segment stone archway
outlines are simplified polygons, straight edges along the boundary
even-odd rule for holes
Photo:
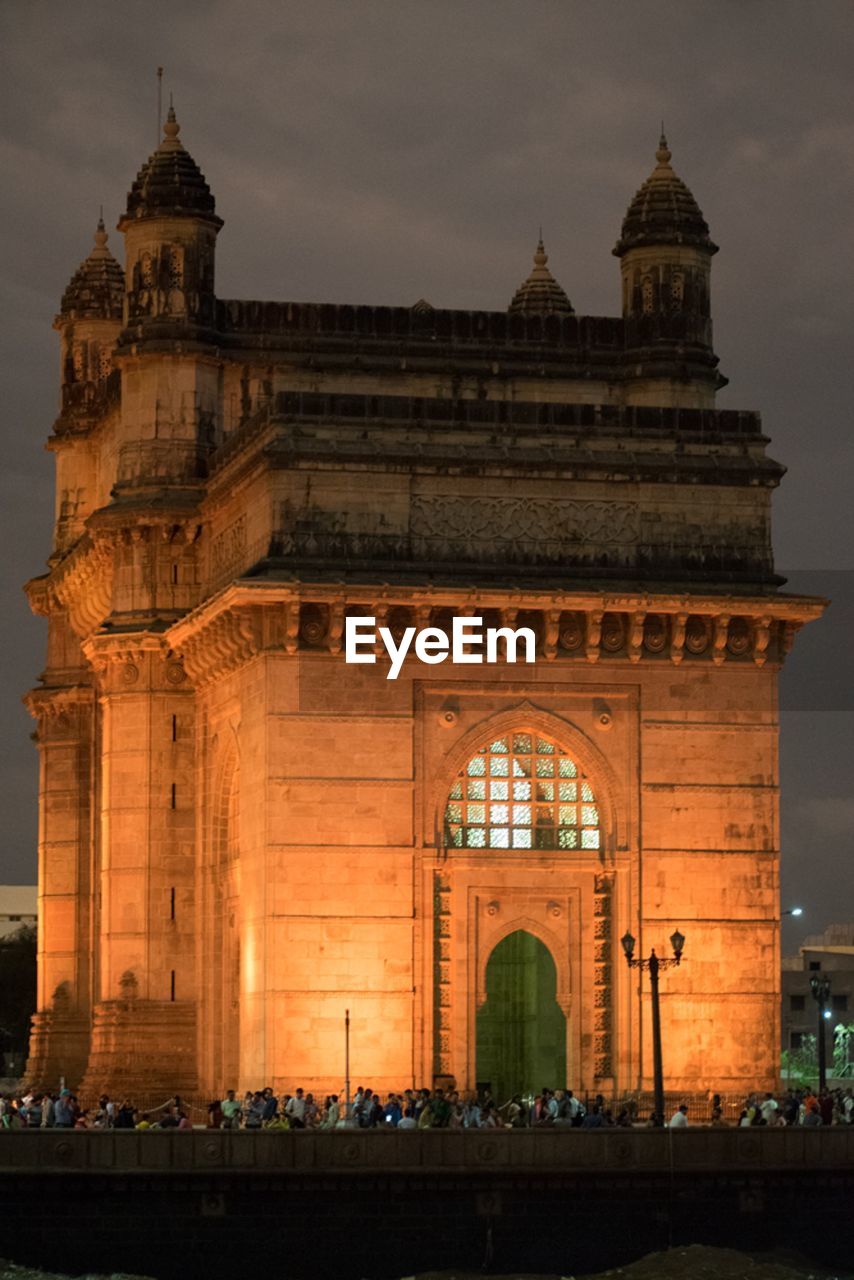
[[[476,1077],[479,1085],[489,1085],[498,1104],[502,1105],[515,1093],[535,1093],[543,1087],[565,1087],[567,1073],[566,1018],[557,1000],[557,971],[554,958],[543,942],[527,930],[517,929],[505,936],[492,950],[486,966],[486,999],[476,1015]]]

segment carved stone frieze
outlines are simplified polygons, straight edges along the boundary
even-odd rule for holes
[[[571,499],[544,499],[414,495],[410,511],[410,533],[413,555],[419,559],[519,562],[554,562],[579,555],[593,557],[606,548],[633,547],[640,539],[640,516],[637,504],[621,501],[587,501]]]
[[[214,535],[210,542],[208,575],[210,579],[217,580],[242,568],[245,557],[247,544],[247,517],[244,512],[228,526]]]
[[[568,499],[509,498],[504,496],[413,495],[407,526],[396,529],[385,526],[366,528],[348,521],[347,515],[311,504],[296,508],[289,500],[282,504],[273,542],[277,556],[301,559],[380,559],[386,561],[466,561],[476,563],[527,564],[596,563],[604,556],[620,564],[633,562],[642,530],[638,505],[630,502]],[[212,549],[211,566],[215,576],[223,556],[234,555],[237,564],[245,546],[238,520],[217,536],[217,552]]]

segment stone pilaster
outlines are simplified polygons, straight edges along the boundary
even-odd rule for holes
[[[97,944],[99,970],[90,1059],[82,1087],[84,1092],[131,1090],[191,1090],[195,1085],[194,850],[193,692],[183,667],[154,635],[143,633],[130,637],[98,636],[85,645],[98,679],[101,713],[99,837],[101,914]]]
[[[90,933],[93,909],[91,818],[91,758],[94,728],[94,704],[92,687],[82,684],[32,690],[25,702],[38,723],[36,735],[40,757],[40,812],[39,839],[38,1006],[33,1021],[26,1077],[28,1087],[56,1087],[62,1079],[75,1086],[83,1074],[88,1054],[91,1007],[91,972]]]

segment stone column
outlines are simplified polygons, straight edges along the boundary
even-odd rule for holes
[[[83,683],[70,686],[37,688],[26,697],[28,708],[39,724],[35,735],[40,755],[38,955],[38,1003],[31,1030],[30,1053],[25,1078],[27,1089],[56,1088],[62,1080],[75,1087],[82,1077],[88,1056],[91,1009],[90,927],[92,914],[91,759],[94,725],[93,688]]]
[[[167,652],[158,636],[142,633],[132,637],[98,636],[86,644],[99,678],[101,714],[99,839],[101,912],[98,942],[99,978],[90,1058],[82,1091],[162,1092],[164,1101],[172,1092],[191,1092],[196,1086],[194,923],[194,797],[193,738],[194,694],[181,664]]]

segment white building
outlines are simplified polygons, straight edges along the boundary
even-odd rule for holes
[[[35,926],[37,922],[37,885],[0,885],[0,939],[15,932],[24,925]]]

